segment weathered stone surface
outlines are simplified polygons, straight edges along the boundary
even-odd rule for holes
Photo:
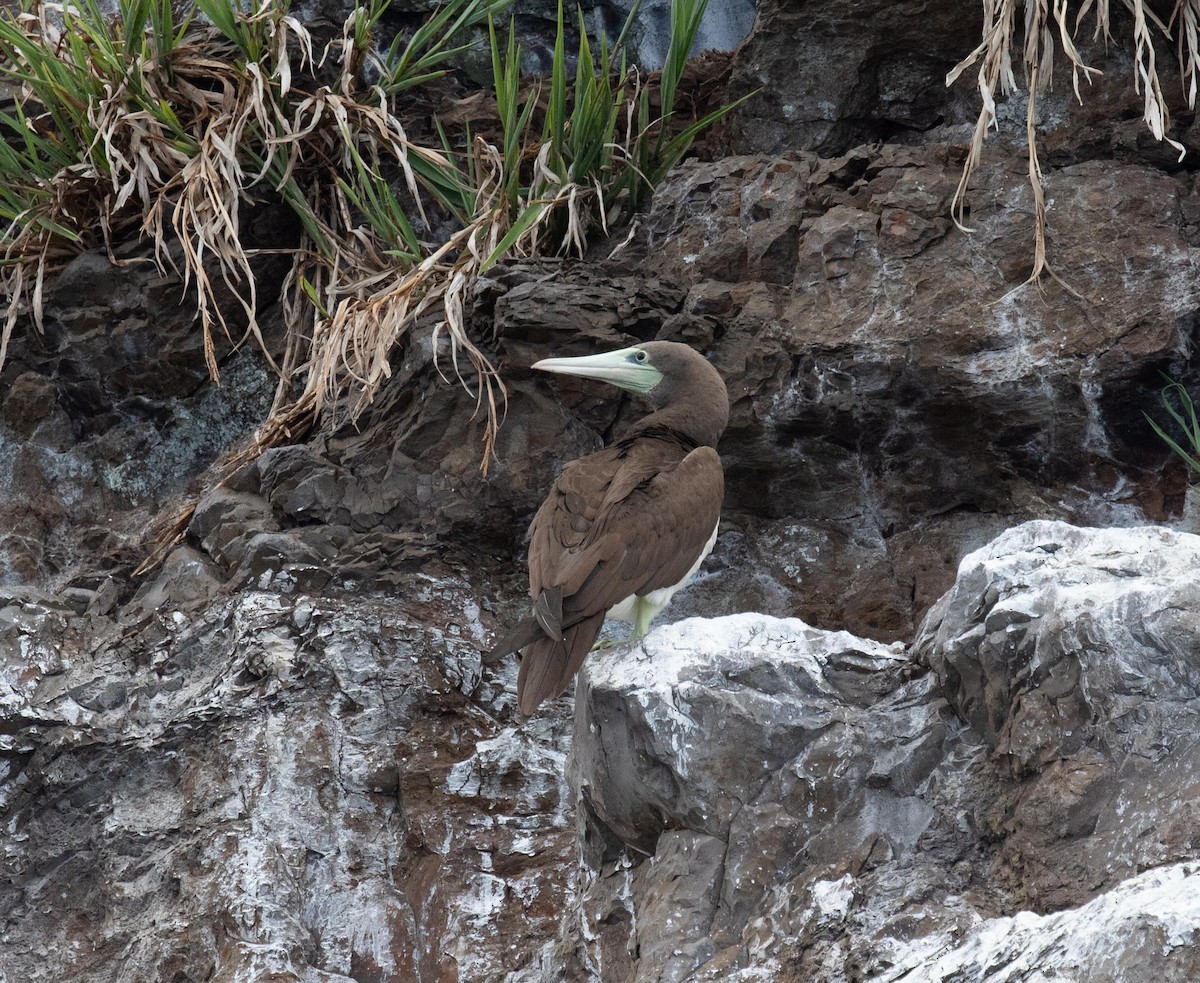
[[[1036,907],[1053,909],[1147,867],[1193,857],[1193,842],[1179,831],[1195,822],[1200,805],[1192,796],[1200,730],[1200,598],[1194,574],[1200,555],[1200,538],[1157,528],[1090,530],[1046,521],[1019,526],[963,560],[955,586],[931,611],[914,648],[936,670],[950,703],[993,749],[995,762],[1024,780],[979,807],[984,828],[1004,840],[996,871]]]
[[[36,591],[8,592],[0,603],[0,810],[7,835],[1,870],[0,976],[13,981],[134,979],[185,981],[261,979],[434,981],[498,979],[553,929],[564,889],[557,879],[574,853],[565,797],[562,719],[553,713],[520,729],[511,725],[513,673],[480,686],[479,650],[485,638],[471,588],[445,587],[416,576],[400,597],[336,601],[245,590],[187,615],[165,603],[153,615],[85,618]]]
[[[1042,980],[1058,970],[1089,979],[1188,979],[1194,971],[1200,909],[1194,902],[1197,734],[1192,677],[1200,644],[1200,600],[1189,591],[1200,538],[1159,529],[1095,530],[1039,521],[1016,528],[964,561],[957,585],[932,611],[914,653],[757,614],[683,621],[654,631],[638,648],[590,658],[577,691],[575,740],[570,767],[582,851],[578,893],[559,935],[518,979],[532,983],[564,965],[569,980],[840,981]],[[1050,750],[1014,769],[1009,729]],[[1073,658],[1080,665],[1069,681],[1053,667]],[[1078,722],[1077,702],[1091,706],[1090,718]]]
[[[46,377],[34,372],[26,372],[15,378],[3,401],[2,410],[4,418],[17,436],[24,438],[30,437],[39,424],[53,413],[56,398],[53,383]]]
[[[839,683],[859,685],[854,668],[879,670],[904,663],[901,652],[849,636],[818,632],[797,621],[775,622],[757,615],[740,615],[721,620],[693,619],[671,625],[666,640],[657,634],[635,653],[591,657],[576,697],[578,721],[572,768],[592,814],[623,839],[649,850],[664,829],[691,828],[726,839],[731,824],[775,772],[840,717],[836,710],[814,705],[817,696],[837,696]],[[849,702],[872,704],[875,694],[854,690]],[[641,746],[641,734],[658,734],[659,748]],[[713,782],[693,785],[686,777],[694,773],[710,774]],[[715,685],[719,680],[730,684],[728,692]]]
[[[966,933],[918,939],[907,951],[898,952],[895,964],[873,978],[881,983],[919,983],[959,979],[990,983],[1035,983],[1057,975],[1100,983],[1123,983],[1134,980],[1156,980],[1165,983],[1186,983],[1200,975],[1200,865],[1194,862],[1155,869],[1130,879],[1089,904],[1053,915],[1039,916],[1026,912],[1016,916],[982,921]]]
[[[1146,754],[1169,745],[1172,736],[1194,732],[1200,712],[1200,663],[1194,665],[1190,648],[1200,631],[1200,584],[1191,575],[1200,565],[1200,537],[1178,534],[1161,528],[1085,530],[1054,522],[1036,522],[1017,527],[963,560],[954,588],[932,609],[915,644],[943,681],[943,690],[954,707],[1019,774],[1028,774],[1094,743],[1109,748],[1114,755]],[[1157,704],[1155,694],[1174,691],[1181,697],[1178,703]]]
[[[151,576],[140,585],[132,602],[148,613],[167,611],[193,611],[206,606],[216,597],[224,583],[220,568],[204,554],[185,545],[173,549]]]
[[[1028,286],[1030,202],[1022,159],[997,149],[975,198],[970,238],[946,218],[962,160],[957,148],[883,146],[827,161],[805,153],[686,164],[656,196],[639,237],[609,262],[566,269],[550,280],[539,270],[513,271],[482,310],[502,330],[504,364],[520,394],[530,388],[520,368],[549,351],[570,354],[656,336],[684,340],[705,349],[727,379],[735,406],[721,450],[728,471],[726,527],[713,559],[717,571],[699,614],[756,609],[886,639],[909,637],[926,608],[949,586],[959,558],[1015,522],[1045,516],[1092,523],[1160,520],[1181,511],[1186,477],[1144,420],[1161,384],[1160,369],[1191,365],[1197,291],[1185,273],[1198,259],[1181,208],[1193,195],[1186,182],[1142,165],[1082,164],[1049,175],[1056,271],[1089,300],[1083,303],[1052,282]],[[618,417],[593,384],[556,380],[549,383],[579,418],[601,435],[615,432],[638,412],[633,401],[622,401]],[[1096,254],[1096,240],[1122,240],[1122,251]],[[567,458],[595,446],[583,440],[563,447]],[[567,324],[584,335],[558,343]],[[510,422],[533,405],[513,402]]]
[[[637,650],[590,657],[577,689],[575,738],[570,767],[583,849],[578,909],[564,920],[565,941],[554,957],[570,967],[569,979],[675,980],[721,978],[732,967],[748,965],[765,913],[823,876],[836,878],[887,864],[920,868],[945,889],[959,880],[949,871],[934,871],[924,845],[936,835],[953,838],[953,828],[929,800],[934,770],[945,767],[949,712],[928,674],[905,680],[913,668],[900,648],[759,615],[738,615],[715,620],[690,619],[653,632]],[[616,958],[626,972],[596,971]]]
[[[248,491],[239,491],[220,485],[199,501],[188,526],[188,535],[196,538],[205,552],[220,563],[235,564],[241,561],[245,554],[245,540],[249,529],[259,532],[274,532],[280,529],[279,523],[275,520],[270,502],[261,496]]]
[[[686,163],[663,183],[649,209],[586,260],[494,267],[472,301],[469,326],[501,365],[510,400],[486,481],[475,397],[437,378],[450,364],[423,326],[394,357],[392,381],[358,422],[326,421],[306,444],[277,449],[203,497],[183,543],[146,579],[134,581],[150,514],[260,420],[275,384],[250,351],[222,358],[223,389],[207,385],[191,308],[148,268],[85,255],[48,288],[48,335],[17,334],[0,387],[0,583],[0,679],[0,822],[4,827],[0,977],[23,980],[227,980],[694,981],[1039,980],[1076,971],[1096,979],[1194,979],[1196,817],[1194,541],[1159,531],[1126,536],[1041,525],[1014,531],[953,583],[960,558],[1026,518],[1135,526],[1181,515],[1187,478],[1146,425],[1164,371],[1194,383],[1200,200],[1192,176],[1145,134],[1127,50],[1118,44],[1080,109],[1065,84],[1041,102],[1052,265],[1083,301],[1050,280],[1029,287],[1032,203],[1023,148],[993,136],[970,196],[971,237],[947,220],[977,99],[968,79],[947,93],[941,77],[978,40],[977,5],[759,2],[757,30],[733,59],[734,90],[765,89],[702,149],[742,154]],[[513,718],[511,666],[481,675],[478,653],[519,607],[523,531],[558,466],[608,439],[638,411],[633,400],[584,382],[536,377],[526,366],[546,354],[581,354],[661,336],[703,348],[728,378],[736,405],[727,441],[728,505],[716,553],[663,619],[751,611],[802,617],[817,629],[763,617],[662,628],[637,652],[595,658],[580,696],[574,796],[563,786],[570,698],[532,722]],[[911,654],[824,628],[910,641],[927,610],[949,589]],[[521,30],[542,31],[554,5],[525,9]],[[1021,131],[1020,99],[1000,106],[1006,133]],[[1195,122],[1177,112],[1183,142],[1200,151]],[[280,276],[265,269],[260,298]]]
[[[755,28],[738,49],[730,89],[738,95],[757,90],[758,94],[735,112],[727,134],[729,150],[774,153],[794,148],[835,156],[858,145],[878,143],[969,142],[981,105],[977,62],[948,87],[947,75],[980,44],[984,28],[982,4],[926,0],[897,4],[882,0],[757,0]],[[1078,100],[1071,84],[1060,81],[1068,74],[1061,52],[1054,59],[1054,85],[1037,96],[1038,137],[1043,162],[1055,167],[1099,158],[1147,162],[1171,171],[1178,169],[1178,151],[1153,137],[1143,120],[1141,100],[1132,98],[1139,69],[1135,58],[1134,15],[1113,7],[1110,20],[1111,38],[1094,37],[1094,8],[1071,34],[1083,62],[1101,72],[1091,75]],[[1162,96],[1175,123],[1169,135],[1194,153],[1197,149],[1194,115],[1178,73],[1175,46],[1166,36],[1156,35],[1154,66],[1160,77]],[[987,139],[1023,141],[1027,108],[1027,83],[1017,66],[1021,56],[1015,52],[1016,93],[995,92],[997,122]]]
[[[157,276],[147,262],[116,267],[101,252],[81,254],[47,288],[45,334],[31,329],[13,344],[0,380],[5,393],[0,411],[0,511],[14,514],[0,532],[0,582],[64,585],[69,581],[127,575],[145,553],[145,508],[155,509],[261,421],[270,403],[274,383],[256,353],[221,347],[224,387],[209,386],[195,310],[180,304],[181,282]]]
[[[737,144],[747,150],[775,152],[789,146],[837,154],[859,143],[919,134],[947,122],[962,123],[975,117],[977,98],[964,85],[948,91],[944,83],[947,72],[978,43],[982,18],[979,4],[948,4],[934,0],[897,4],[881,0],[827,0],[799,3],[791,0],[759,0],[756,29],[740,50],[732,86],[738,93],[761,89],[760,94],[736,115]]]

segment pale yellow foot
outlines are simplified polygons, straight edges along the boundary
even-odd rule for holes
[[[633,629],[626,637],[617,639],[612,638],[599,640],[593,644],[591,651],[599,651],[622,646],[638,641],[648,632],[650,623],[659,610],[652,605],[638,597],[635,608]]]

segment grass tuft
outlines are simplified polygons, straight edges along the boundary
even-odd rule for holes
[[[1186,388],[1178,381],[1169,381],[1160,394],[1162,405],[1183,435],[1187,448],[1167,433],[1163,427],[1147,414],[1144,414],[1151,426],[1161,439],[1184,461],[1195,471],[1200,472],[1200,422],[1192,399]]]
[[[450,375],[475,395],[477,412],[486,414],[482,467],[486,473],[505,400],[504,384],[465,326],[466,301],[479,274],[506,258],[583,252],[591,235],[628,219],[701,131],[734,105],[697,120],[675,120],[674,100],[706,0],[672,0],[670,49],[662,73],[645,74],[627,62],[624,45],[632,17],[615,43],[589,37],[582,16],[574,76],[566,71],[564,11],[560,1],[553,71],[549,79],[524,77],[514,23],[496,27],[512,0],[447,0],[417,31],[381,50],[374,33],[391,0],[368,0],[351,11],[339,36],[321,52],[286,0],[266,0],[246,9],[234,0],[195,0],[193,11],[177,20],[170,0],[117,0],[116,16],[107,16],[96,0],[30,0],[24,12],[0,11],[0,79],[21,90],[14,112],[0,114],[0,284],[9,301],[0,329],[0,367],[19,319],[27,315],[40,330],[44,280],[79,251],[142,236],[162,272],[176,271],[193,294],[209,373],[219,382],[218,334],[237,344],[253,337],[280,376],[275,405],[251,445],[231,466],[303,433],[322,413],[340,406],[353,418],[363,411],[389,376],[391,355],[420,326],[431,331],[434,351],[448,350]],[[449,72],[453,58],[477,42],[489,44],[498,120],[487,134],[435,122],[434,139],[412,140],[402,119],[413,92]],[[273,360],[259,328],[253,253],[243,245],[242,220],[248,205],[279,201],[294,211],[303,230],[281,298],[288,338],[281,359]],[[229,319],[228,297],[235,297],[240,337]]]

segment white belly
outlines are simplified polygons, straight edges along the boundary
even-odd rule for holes
[[[641,601],[653,609],[652,617],[665,608],[675,594],[687,584],[711,552],[715,544],[719,526],[718,522],[707,542],[692,566],[677,584],[651,591],[641,597]],[[606,619],[624,621],[632,623],[636,620],[638,595],[630,595],[609,609],[606,615]]]

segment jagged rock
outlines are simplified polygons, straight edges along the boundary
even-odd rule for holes
[[[964,560],[956,586],[933,608],[913,652],[758,614],[687,620],[654,631],[637,647],[589,657],[577,688],[575,738],[569,772],[576,799],[581,858],[578,892],[559,933],[518,980],[843,981],[1037,980],[1065,966],[1089,979],[1191,978],[1200,908],[1189,900],[1196,871],[1197,752],[1195,653],[1200,645],[1200,601],[1191,586],[1200,538],[1161,529],[1098,530],[1038,521],[1018,527]]]
[[[1188,734],[1200,721],[1200,665],[1193,666],[1190,648],[1200,631],[1200,586],[1191,575],[1200,565],[1200,538],[1159,528],[1086,530],[1055,522],[1034,522],[1017,527],[963,559],[954,588],[931,610],[916,644],[943,681],[943,690],[954,707],[1020,775],[1033,773],[1090,745],[1105,747],[1113,756],[1148,755],[1171,744],[1171,734]],[[1157,703],[1155,696],[1174,690],[1178,703]]]
[[[931,610],[914,648],[934,668],[952,705],[994,751],[993,760],[1024,780],[977,806],[985,828],[1004,839],[997,870],[1033,906],[1051,911],[1145,868],[1195,856],[1190,838],[1180,836],[1182,827],[1196,821],[1200,805],[1191,794],[1191,775],[1200,754],[1195,737],[1200,730],[1200,591],[1193,576],[1200,558],[1200,537],[1160,529],[1079,529],[1062,523],[1036,522],[1017,527],[963,560],[955,587]]]
[[[53,412],[56,398],[53,383],[46,377],[34,372],[26,372],[15,378],[4,399],[2,407],[3,417],[18,437],[27,438],[32,435],[36,427]]]
[[[877,692],[862,692],[866,674],[904,665],[899,651],[842,634],[821,633],[799,622],[744,615],[717,620],[689,619],[655,634],[634,653],[592,658],[576,692],[577,730],[571,767],[592,815],[623,840],[651,850],[663,830],[689,828],[727,839],[731,823],[761,791],[764,784],[802,747],[841,718],[841,702],[871,705]],[[709,783],[693,784],[686,776],[700,772],[712,776]],[[883,689],[894,688],[899,679],[890,679]],[[822,705],[819,697],[830,698],[831,707]],[[648,745],[643,737],[657,734]]]
[[[213,979],[498,980],[549,933],[560,911],[563,873],[574,851],[563,780],[565,747],[560,713],[514,728],[514,672],[480,686],[479,650],[485,638],[472,591],[460,575],[452,588],[416,576],[400,597],[340,601],[244,591],[187,614],[164,603],[156,614],[83,617],[46,595],[27,589],[0,595],[0,809],[7,833],[0,869],[2,975],[11,981],[111,981],[115,976],[180,983]]]
[[[978,43],[982,18],[979,5],[926,2],[896,4],[881,0],[827,0],[798,4],[784,0],[759,0],[756,29],[743,45],[732,84],[737,93],[761,89],[760,94],[737,114],[737,141],[748,150],[774,152],[790,146],[836,154],[861,143],[930,130],[946,122],[961,123],[975,118],[977,99],[965,84],[949,91],[944,84],[947,72]]]
[[[235,564],[242,556],[240,546],[248,528],[268,532],[278,531],[279,525],[274,518],[270,502],[261,496],[248,491],[241,491],[220,485],[198,502],[188,525],[187,534],[198,539],[205,552],[218,561]]]
[[[758,90],[757,95],[735,111],[728,139],[732,150],[774,153],[802,148],[833,157],[865,143],[969,142],[981,105],[976,64],[947,86],[947,75],[979,44],[985,26],[982,5],[923,0],[896,5],[885,0],[757,0],[755,26],[738,51],[730,87],[738,95]],[[1056,167],[1098,159],[1150,162],[1166,170],[1178,169],[1178,150],[1154,138],[1145,124],[1133,81],[1137,74],[1133,15],[1114,8],[1110,22],[1112,39],[1094,36],[1091,16],[1085,16],[1071,36],[1084,63],[1097,69],[1078,99],[1071,85],[1053,86],[1038,95],[1038,136],[1043,158]],[[1163,99],[1176,123],[1170,135],[1194,153],[1199,148],[1194,119],[1178,71],[1173,43],[1164,35],[1153,37]],[[1024,139],[1027,83],[1019,78],[1015,94],[995,93],[998,120],[988,140]]]
[[[740,614],[715,620],[691,619],[657,630],[634,649],[589,657],[577,688],[575,737],[570,766],[583,848],[578,907],[564,922],[567,940],[555,958],[565,960],[571,979],[686,980],[745,964],[744,939],[755,917],[813,872],[878,867],[877,853],[912,863],[937,816],[925,789],[946,755],[948,710],[928,674],[905,681],[912,668],[900,647],[818,630],[798,621]]]
[[[1025,912],[1013,917],[986,920],[972,926],[965,936],[921,938],[897,954],[895,964],[873,979],[883,983],[919,983],[959,979],[988,983],[1040,983],[1059,967],[1072,978],[1103,983],[1124,983],[1135,980],[1155,980],[1164,983],[1186,983],[1200,976],[1200,863],[1186,863],[1152,870],[1124,882],[1086,906],[1042,917]]]
[[[47,289],[45,334],[27,326],[25,337],[14,340],[0,383],[8,386],[0,412],[0,507],[16,513],[0,540],[0,582],[64,585],[66,581],[126,574],[145,554],[143,505],[154,508],[183,489],[187,481],[261,421],[270,403],[274,383],[258,355],[250,350],[232,354],[222,345],[224,388],[207,385],[201,337],[193,309],[179,305],[180,282],[160,277],[145,263],[116,267],[100,252],[79,255]]]
[[[219,567],[203,553],[184,545],[176,548],[165,558],[154,574],[141,585],[133,599],[133,603],[150,613],[168,610],[193,611],[209,604],[219,591],[224,581]]]

